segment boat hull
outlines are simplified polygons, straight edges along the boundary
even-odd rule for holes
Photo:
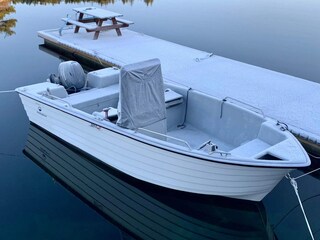
[[[227,197],[255,201],[260,201],[270,192],[290,169],[286,168],[264,167],[248,166],[223,163],[196,158],[141,141],[107,128],[101,127],[81,117],[70,114],[67,110],[63,110],[27,96],[20,94],[21,99],[30,121],[43,128],[65,141],[98,159],[104,163],[120,171],[143,181],[171,189],[200,194],[224,196]]]
[[[238,239],[252,240],[261,239],[275,239],[269,224],[263,204],[247,201],[239,201],[225,198],[188,194],[172,190],[155,187],[140,181],[136,181],[124,174],[120,174],[104,164],[97,164],[96,159],[86,156],[80,152],[75,150],[67,143],[31,124],[24,152],[29,158],[48,173],[56,180],[62,183],[69,190],[92,207],[99,213],[117,225],[135,239],[166,239],[183,240],[190,239],[194,240],[217,239],[231,240]]]

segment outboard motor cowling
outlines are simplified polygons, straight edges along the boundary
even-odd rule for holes
[[[68,91],[73,91],[77,92],[85,86],[85,82],[86,76],[83,69],[79,63],[75,61],[67,61],[59,64],[58,71],[58,77],[53,74],[50,75],[50,80],[51,82],[63,85]]]

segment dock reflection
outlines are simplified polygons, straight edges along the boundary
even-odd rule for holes
[[[204,196],[190,194],[169,190],[146,183],[127,176],[109,167],[77,150],[31,123],[27,142],[24,151],[29,158],[69,190],[108,220],[115,224],[133,238],[144,239],[260,239],[274,239],[263,205],[252,202],[229,199],[220,197]]]

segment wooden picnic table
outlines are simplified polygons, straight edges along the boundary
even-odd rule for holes
[[[95,32],[93,39],[98,39],[100,31],[112,30],[112,29],[116,30],[118,36],[122,36],[120,28],[127,27],[131,24],[133,24],[133,22],[123,19],[117,18],[124,15],[103,9],[92,7],[82,7],[80,8],[73,8],[73,10],[77,12],[77,16],[78,16],[77,20],[73,20],[68,18],[61,18],[69,25],[75,25],[75,29],[74,32],[78,34],[80,27],[85,28],[87,32]],[[108,21],[111,23],[106,23]]]

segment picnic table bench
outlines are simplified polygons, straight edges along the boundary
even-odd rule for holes
[[[98,39],[100,31],[112,30],[112,29],[116,30],[118,36],[122,36],[120,28],[127,27],[133,23],[133,22],[125,19],[117,18],[123,15],[118,13],[113,12],[103,9],[92,7],[83,7],[81,8],[74,8],[73,10],[77,12],[78,17],[77,20],[72,19],[68,18],[61,18],[67,25],[74,25],[75,27],[74,33],[78,33],[80,28],[84,28],[88,32],[95,32],[93,39]],[[110,21],[107,23],[105,22]]]

